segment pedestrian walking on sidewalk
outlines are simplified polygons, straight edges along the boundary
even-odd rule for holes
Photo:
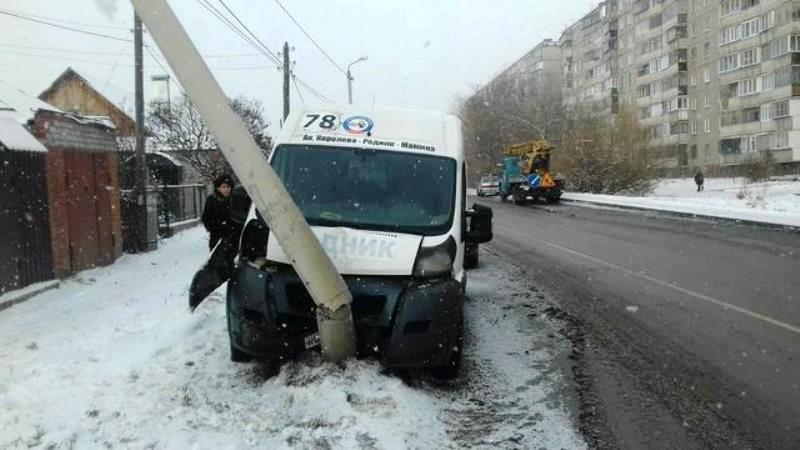
[[[701,169],[698,169],[694,176],[694,180],[697,186],[697,192],[700,192],[704,190],[704,177],[703,173]]]
[[[214,192],[207,197],[202,217],[202,222],[204,226],[209,233],[209,249],[213,250],[222,237],[233,230],[233,226],[230,216],[230,198],[234,185],[233,179],[228,175],[221,175],[213,181],[214,188]]]

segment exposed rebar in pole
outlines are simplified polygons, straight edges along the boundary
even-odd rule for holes
[[[147,194],[146,190],[147,180],[147,172],[145,150],[144,115],[143,59],[142,24],[139,16],[134,14],[134,43],[135,77],[135,148],[134,161],[135,214],[134,227],[135,225],[134,239],[137,252],[148,250],[147,213]]]
[[[264,159],[261,151],[240,119],[231,108],[227,98],[170,7],[165,0],[131,0],[136,11],[142,19],[156,43],[219,144],[222,152],[285,252],[291,258],[292,264],[317,306],[317,319],[323,356],[330,361],[337,362],[356,355],[355,335],[350,306],[352,297],[347,286],[276,174]]]

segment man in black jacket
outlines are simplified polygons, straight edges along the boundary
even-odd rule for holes
[[[222,237],[229,233],[233,230],[233,226],[230,216],[230,196],[234,186],[233,179],[227,175],[221,175],[214,180],[214,193],[208,196],[205,205],[202,217],[202,223],[210,235],[209,242],[209,249],[213,250]]]
[[[700,170],[699,168],[695,174],[694,179],[697,186],[697,192],[703,191],[704,189],[704,177],[703,173],[701,169]]]

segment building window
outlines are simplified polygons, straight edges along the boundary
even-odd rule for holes
[[[759,76],[760,87],[760,91],[765,92],[771,90],[775,88],[775,72],[764,75]]]
[[[788,132],[784,131],[775,133],[775,144],[774,148],[780,149],[789,147]]]
[[[707,68],[705,68],[704,71],[704,81],[705,83],[709,83],[710,81],[710,70]]]
[[[720,7],[720,17],[725,17],[734,14],[739,11],[740,11],[741,7],[740,0],[722,0]]]
[[[720,58],[719,63],[719,72],[722,73],[729,72],[735,70],[739,67],[739,54],[732,54]]]
[[[697,129],[698,129],[696,121],[691,121],[691,134],[693,135],[697,135]]]
[[[760,118],[762,122],[766,122],[771,120],[771,105],[769,104],[765,104],[760,106]]]
[[[740,25],[740,30],[739,34],[742,40],[757,35],[760,31],[761,20],[760,16],[755,18],[744,22]]]
[[[754,65],[760,63],[760,48],[756,47],[751,49],[746,50],[741,53],[739,59],[739,67],[744,67]],[[800,44],[800,40],[798,40],[798,44]],[[797,37],[800,38],[800,36]]]
[[[721,29],[720,34],[720,45],[724,45],[735,41],[739,39],[740,26],[728,26]],[[708,56],[708,54],[705,55]]]
[[[682,96],[677,97],[671,101],[671,111],[683,110],[687,110],[688,108],[689,101],[688,97]]]
[[[775,58],[780,56],[788,52],[788,40],[786,36],[784,36],[773,40],[766,44],[769,48],[771,58]]]
[[[741,145],[740,147],[743,152],[755,152],[757,149],[757,136],[746,136],[741,138]]]
[[[719,147],[720,154],[724,155],[739,154],[741,153],[742,138],[731,138],[729,139],[724,139],[720,140]]]
[[[785,100],[774,103],[773,115],[772,113],[773,118],[787,117],[790,113],[789,108],[789,100]]]
[[[790,51],[793,52],[800,52],[800,35],[794,35],[790,36]]]
[[[775,24],[776,13],[774,9],[768,12],[761,15],[761,31],[765,31],[773,27]]]
[[[705,94],[704,97],[704,107],[706,108],[710,108],[710,102],[708,94]]]
[[[737,82],[737,95],[742,96],[751,95],[757,93],[757,86],[756,79],[747,79]]]
[[[710,133],[711,131],[710,119],[704,119],[704,132],[706,133]]]

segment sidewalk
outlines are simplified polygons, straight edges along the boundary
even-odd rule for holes
[[[673,179],[660,181],[653,193],[646,196],[632,196],[574,193],[565,193],[561,199],[599,206],[617,207],[629,209],[649,210],[701,217],[741,221],[756,224],[764,224],[795,227],[800,227],[800,182],[792,179],[783,179],[759,183],[746,183],[742,180],[726,178],[716,179],[706,179],[704,191],[698,193],[692,179]]]

